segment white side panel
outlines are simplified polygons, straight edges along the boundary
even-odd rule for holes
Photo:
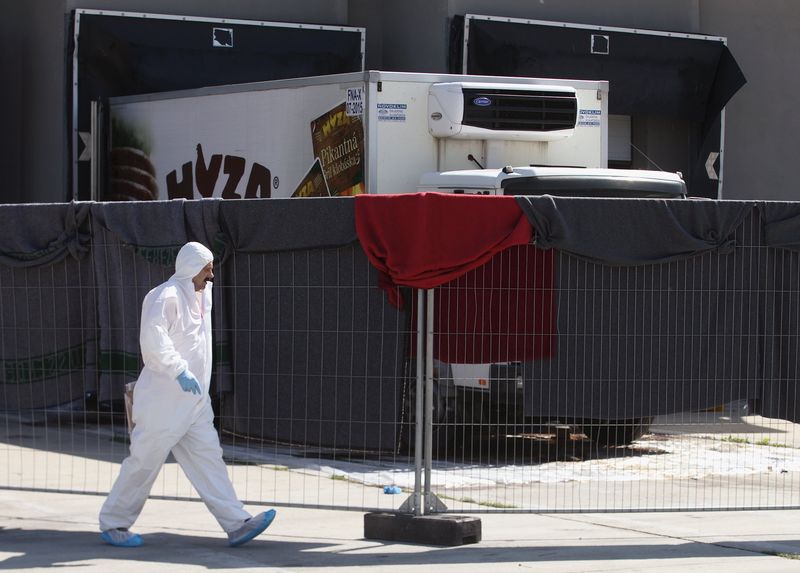
[[[392,194],[416,192],[420,175],[427,171],[435,171],[437,162],[437,141],[429,134],[427,126],[427,105],[429,82],[412,82],[382,81],[375,101],[370,102],[370,122],[376,122],[376,140],[370,142],[371,152],[377,154],[377,181],[370,181],[370,193]]]
[[[457,139],[439,139],[438,144],[440,147],[440,166],[438,171],[447,171],[473,169],[480,168],[475,162],[469,159],[470,154],[474,157],[483,168],[486,168],[488,163],[486,142],[478,140],[458,140]]]
[[[500,141],[486,141],[486,149],[485,168],[501,168],[508,165],[515,166],[523,166],[545,164],[550,163],[549,151],[555,142],[534,142]]]
[[[363,192],[391,194],[416,192],[421,174],[426,172],[477,168],[470,155],[485,168],[530,164],[605,167],[607,158],[606,84],[602,82],[574,82],[558,79],[559,84],[574,85],[578,91],[580,118],[572,136],[562,141],[539,142],[460,140],[436,140],[428,131],[428,92],[431,84],[453,78],[449,76],[371,72],[365,74],[344,74],[334,82],[331,77],[309,84],[310,79],[269,82],[257,86],[206,88],[199,93],[178,92],[157,97],[126,98],[111,102],[111,116],[132,138],[149,157],[158,187],[152,198],[164,199],[179,197],[275,197],[306,196],[298,191],[323,178],[332,195]],[[327,124],[335,132],[323,146],[312,144],[312,125]],[[118,128],[112,136],[114,146],[121,147]],[[358,123],[358,139],[353,136],[352,122]],[[253,185],[255,175],[260,174],[258,187]],[[352,91],[359,93],[353,102]],[[116,179],[110,187],[120,186]],[[510,78],[496,78],[507,83]],[[514,79],[529,84],[531,80]],[[480,78],[488,82],[495,78]]]
[[[489,390],[491,364],[451,364],[454,384],[459,387],[468,387],[483,390]]]
[[[542,165],[560,165],[599,168],[607,168],[608,130],[608,119],[607,106],[608,94],[606,90],[578,89],[578,121],[574,134],[568,139],[551,142],[548,146],[545,160]],[[529,163],[538,163],[536,160]]]
[[[184,182],[188,163],[194,183],[194,198],[221,197],[227,185],[230,191],[235,182],[235,194],[243,198],[255,164],[270,172],[270,196],[275,197],[290,197],[315,163],[315,154],[312,142],[311,123],[346,102],[346,87],[363,88],[363,81],[348,84],[332,84],[280,89],[207,95],[114,104],[111,109],[113,121],[123,123],[125,132],[136,134],[133,139],[142,141],[154,170],[158,189],[158,199],[168,199],[168,177]],[[342,158],[342,149],[326,151],[331,164]],[[238,175],[226,172],[244,161],[238,182],[232,180]],[[335,123],[347,120],[343,113],[329,117]],[[198,187],[198,181],[204,178],[205,191]],[[121,145],[118,134],[112,147]],[[213,188],[208,184],[209,178],[214,179]],[[363,156],[349,161],[363,161]],[[197,152],[202,145],[202,158]]]

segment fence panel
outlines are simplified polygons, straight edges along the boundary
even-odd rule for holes
[[[215,359],[211,393],[226,461],[238,495],[244,502],[352,509],[397,509],[407,496],[384,494],[385,486],[399,486],[406,495],[414,488],[413,422],[403,401],[413,400],[407,346],[411,339],[407,314],[387,303],[383,292],[377,288],[376,274],[356,242],[336,240],[328,247],[270,249],[243,245],[247,238],[212,228],[204,239],[216,252],[213,323]],[[59,261],[36,266],[4,267],[0,284],[6,296],[0,316],[0,360],[3,376],[0,386],[0,483],[1,487],[107,494],[129,447],[122,388],[137,377],[142,366],[139,350],[139,314],[145,293],[171,276],[177,249],[191,237],[153,228],[187,220],[186,227],[200,229],[216,205],[202,202],[171,202],[154,204],[92,205],[91,233],[78,257],[67,254]],[[168,498],[198,499],[195,491],[171,457],[156,482],[151,495]],[[256,218],[269,211],[268,202],[225,206],[229,219],[256,209]],[[308,216],[308,204],[294,217]],[[319,242],[328,242],[330,231]]]
[[[797,507],[799,503],[800,437],[794,390],[798,375],[798,254],[764,246],[761,217],[755,210],[736,231],[735,247],[664,263],[633,266],[601,264],[561,252],[551,259],[532,246],[504,251],[484,266],[437,289],[433,311],[436,315],[436,389],[445,406],[435,418],[439,448],[431,489],[453,511],[595,511],[686,510]]]
[[[398,289],[404,308],[392,305],[353,232],[352,201],[273,201],[0,206],[0,221],[20,242],[0,251],[0,288],[4,294],[0,317],[0,487],[106,494],[128,447],[121,390],[141,369],[138,340],[140,306],[146,292],[170,276],[177,248],[187,240],[200,240],[215,250],[214,316],[215,358],[212,394],[225,455],[238,495],[247,502],[367,510],[413,510],[403,505],[423,469],[429,489],[445,504],[434,511],[617,511],[781,508],[800,507],[796,383],[800,375],[800,259],[797,250],[766,245],[762,213],[754,209],[735,233],[735,247],[657,264],[611,265],[529,245],[507,248],[483,266],[433,291],[431,306],[417,309],[410,289]],[[417,463],[418,371],[430,371],[432,461],[423,468]],[[198,497],[171,458],[151,493],[160,497],[190,499]],[[416,335],[417,313],[431,319],[432,339]],[[384,486],[399,486],[401,495],[385,495]]]

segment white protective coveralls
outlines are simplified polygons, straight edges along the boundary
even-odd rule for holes
[[[100,512],[100,529],[129,528],[139,515],[155,480],[170,451],[225,532],[236,531],[250,516],[236,496],[224,463],[217,433],[213,425],[213,414],[209,393],[212,362],[212,337],[211,328],[212,288],[209,282],[203,291],[196,292],[192,280],[213,258],[212,253],[200,243],[186,243],[177,254],[175,274],[146,295],[142,308],[140,343],[144,366],[135,386],[132,416],[135,426],[131,435],[130,453],[121,466],[119,475]],[[184,391],[176,379],[187,368],[197,379],[201,388],[200,395]]]

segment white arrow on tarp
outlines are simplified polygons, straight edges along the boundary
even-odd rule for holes
[[[717,152],[710,152],[707,160],[705,163],[705,168],[708,175],[709,179],[715,180],[719,179],[714,167],[714,163],[715,163],[720,154]]]
[[[91,132],[78,132],[79,137],[84,146],[83,150],[78,158],[78,161],[87,161],[91,160],[91,147],[90,142]]]

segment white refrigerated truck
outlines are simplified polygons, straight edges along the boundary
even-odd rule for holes
[[[100,154],[102,175],[94,199],[131,199],[285,197],[350,195],[360,193],[407,193],[422,190],[473,193],[534,192],[538,180],[539,191],[569,195],[576,187],[598,195],[613,188],[619,194],[683,195],[686,187],[677,173],[606,170],[608,138],[608,82],[594,81],[447,75],[369,71],[363,72],[207,88],[109,99],[110,154]]]
[[[607,169],[608,123],[608,82],[598,81],[447,75],[369,71],[363,72],[217,87],[110,99],[108,107],[111,122],[109,154],[104,157],[107,175],[96,198],[117,200],[221,197],[225,199],[342,196],[366,193],[394,194],[427,191],[456,193],[684,197],[687,189],[679,173]],[[459,387],[465,392],[486,392],[493,372],[514,372],[513,365],[439,365],[436,387],[441,419],[446,423]]]

